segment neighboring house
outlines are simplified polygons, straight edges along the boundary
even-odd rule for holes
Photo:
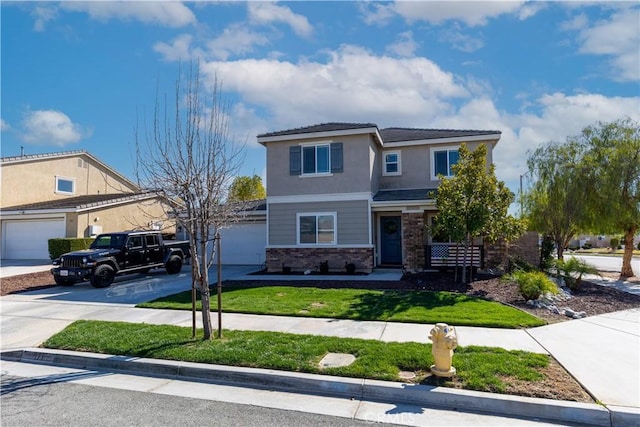
[[[170,223],[156,194],[141,191],[137,185],[84,150],[0,158],[1,183],[0,224],[1,258],[6,259],[48,259],[48,239],[62,237],[90,237],[103,232],[118,231],[142,228],[165,229]]]
[[[394,128],[380,129],[373,123],[328,123],[295,129],[261,134],[256,138],[267,150],[267,225],[266,265],[269,271],[279,271],[284,265],[295,270],[315,269],[322,261],[328,261],[330,270],[344,271],[345,263],[354,263],[359,271],[368,271],[379,266],[403,267],[412,270],[421,270],[436,259],[441,262],[450,256],[446,239],[429,236],[424,227],[432,223],[438,212],[434,199],[439,183],[438,175],[452,176],[451,167],[458,161],[458,149],[464,142],[472,150],[480,144],[487,145],[487,164],[492,163],[492,152],[501,135],[499,130],[451,130]],[[426,248],[438,240],[446,245]]]

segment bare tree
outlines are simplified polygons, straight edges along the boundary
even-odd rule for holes
[[[210,308],[209,269],[213,264],[216,252],[215,236],[218,231],[234,221],[239,210],[237,205],[232,206],[226,203],[229,188],[243,161],[244,145],[236,143],[230,133],[229,122],[229,103],[223,98],[219,81],[215,79],[209,90],[205,88],[199,74],[199,63],[190,63],[186,77],[179,69],[175,87],[175,98],[168,101],[166,94],[162,99],[157,95],[154,109],[152,126],[144,125],[144,134],[140,139],[136,129],[136,175],[141,186],[159,192],[172,203],[175,210],[177,226],[182,227],[188,232],[192,258],[192,289],[199,289],[202,302],[202,320],[205,340],[212,338]]]

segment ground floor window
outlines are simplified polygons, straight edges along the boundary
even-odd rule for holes
[[[297,217],[298,243],[302,245],[321,245],[336,244],[336,213],[298,213]]]

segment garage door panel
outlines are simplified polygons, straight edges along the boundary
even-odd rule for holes
[[[222,264],[233,265],[260,265],[264,263],[265,259],[266,235],[266,223],[259,223],[257,224],[243,224],[235,225],[227,229],[222,230],[221,234],[222,240],[221,244],[222,260]]]
[[[49,259],[48,246],[48,240],[52,238],[59,238],[65,236],[65,222],[61,219],[56,220],[35,220],[13,221],[6,221],[3,236],[3,254],[5,259]]]

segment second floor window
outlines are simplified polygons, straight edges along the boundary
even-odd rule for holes
[[[323,145],[307,146],[302,146],[303,168],[303,174],[311,174],[330,173],[330,147],[328,143]]]
[[[289,174],[297,176],[312,176],[316,175],[323,176],[331,176],[331,174],[343,172],[343,142],[326,142],[327,143],[293,145],[289,147]]]
[[[450,149],[435,150],[433,153],[433,174],[432,178],[437,179],[437,175],[442,175],[446,177],[449,177],[454,175],[452,168],[453,165],[457,164],[459,155],[458,152],[458,148],[454,148]]]
[[[401,175],[401,169],[400,152],[388,152],[384,154],[384,170],[383,175]]]
[[[55,192],[65,194],[75,194],[75,180],[70,178],[56,177],[56,183]]]

